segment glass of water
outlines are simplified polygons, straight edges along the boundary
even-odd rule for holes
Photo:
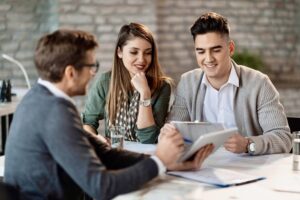
[[[124,145],[124,139],[125,131],[125,127],[119,126],[111,126],[109,129],[110,134],[111,146],[113,148],[123,149]]]

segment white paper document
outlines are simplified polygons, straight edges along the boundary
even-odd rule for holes
[[[230,170],[219,168],[204,168],[197,171],[172,171],[167,174],[177,176],[196,181],[213,185],[220,187],[226,187],[245,184],[250,183],[264,179],[265,179],[265,177],[255,176],[237,172]]]

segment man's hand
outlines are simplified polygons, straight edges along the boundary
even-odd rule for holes
[[[162,140],[160,139],[163,138],[165,135],[170,134],[180,134],[176,128],[175,127],[175,126],[169,123],[167,123],[161,128],[160,133],[158,139],[158,140]]]
[[[182,153],[184,149],[184,143],[183,139],[181,135],[178,131],[171,131],[169,132],[167,131],[163,133],[163,134],[160,138],[158,143],[157,146],[155,154],[164,164],[167,167],[177,161],[179,157]]]
[[[163,161],[168,170],[194,170],[200,168],[203,162],[208,156],[212,151],[214,147],[210,144],[203,147],[196,153],[193,159],[194,160],[178,163],[177,161],[182,154],[182,153],[184,149],[184,143],[183,139],[181,135],[175,127],[171,124],[166,123],[163,127],[160,132],[158,145],[169,138],[171,134],[175,136],[178,135],[180,136],[180,141],[178,141],[178,153],[172,158],[169,157],[170,162],[166,163]],[[167,146],[166,151],[171,151],[170,147]]]
[[[175,171],[182,170],[180,171],[187,170],[195,170],[199,169],[204,161],[212,152],[214,148],[213,144],[208,144],[201,148],[196,154],[193,160],[191,161],[187,161],[179,163],[176,162],[171,165],[170,165],[166,167],[170,170],[177,170]]]
[[[248,139],[239,134],[235,134],[229,138],[224,144],[225,149],[231,152],[236,153],[245,153],[247,151]]]

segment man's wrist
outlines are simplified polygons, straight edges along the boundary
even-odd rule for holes
[[[251,138],[247,138],[248,142],[247,143],[247,149],[246,153],[251,154],[249,155],[254,155],[256,150],[256,146],[254,142]]]
[[[154,155],[153,154],[150,158],[154,160],[157,165],[158,169],[158,175],[162,175],[165,174],[165,173],[167,169],[165,165],[164,166],[163,162],[159,159],[160,158]]]
[[[245,151],[243,152],[248,153],[248,148],[250,141],[248,137],[245,137],[246,141]]]

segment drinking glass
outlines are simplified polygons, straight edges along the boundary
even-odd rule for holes
[[[109,128],[111,143],[111,147],[114,148],[123,149],[124,145],[125,128],[126,127],[118,126],[112,126]]]

